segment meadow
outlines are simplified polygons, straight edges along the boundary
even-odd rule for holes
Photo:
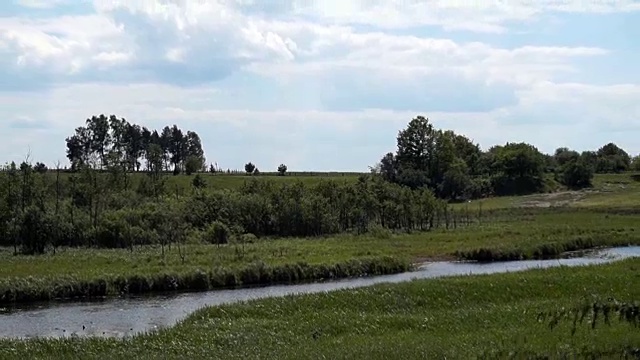
[[[275,172],[263,172],[258,175],[249,175],[239,171],[235,171],[230,173],[198,173],[206,181],[206,189],[211,190],[237,190],[243,186],[246,182],[256,179],[262,181],[272,181],[277,184],[301,182],[307,185],[314,185],[323,180],[333,180],[350,183],[354,183],[364,173],[352,172],[288,172],[283,176]],[[191,192],[193,187],[192,184],[195,175],[188,175],[184,174],[174,175],[170,173],[163,173],[167,180],[166,186],[168,191],[175,194],[176,192],[181,195],[187,194]],[[142,179],[149,176],[145,173],[141,172],[139,173],[131,173],[131,187],[136,188]],[[72,173],[63,171],[61,174],[61,180],[66,182]],[[46,174],[53,181],[56,175],[55,168]]]
[[[329,358],[333,359],[440,358],[456,359],[489,358],[633,358],[640,345],[640,333],[634,325],[614,320],[608,326],[599,321],[593,329],[589,317],[572,332],[571,319],[559,323],[557,327],[550,329],[548,321],[539,320],[540,314],[612,297],[621,301],[632,301],[640,297],[640,260],[632,259],[617,263],[587,267],[535,270],[519,273],[448,278],[378,286],[319,294],[267,299],[202,309],[172,328],[124,339],[76,339],[10,341],[0,339],[0,358],[7,359],[107,359],[183,359],[223,358],[228,359],[308,359]]]
[[[452,205],[458,209],[460,224],[454,228],[440,228],[425,232],[395,232],[375,227],[363,235],[348,234],[310,238],[256,238],[219,245],[196,243],[170,247],[163,254],[159,245],[145,245],[127,249],[62,248],[42,255],[14,255],[11,248],[0,248],[0,303],[37,301],[61,298],[120,295],[161,291],[205,290],[243,285],[305,281],[406,271],[414,263],[432,260],[471,260],[486,261],[551,258],[561,256],[564,252],[604,246],[640,244],[640,232],[636,231],[637,216],[632,204],[640,189],[635,174],[597,175],[593,189],[513,197],[499,197]],[[213,175],[212,177],[238,181],[242,177]]]

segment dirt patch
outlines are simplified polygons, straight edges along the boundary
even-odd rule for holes
[[[594,193],[599,191],[589,190],[584,190],[582,191],[565,191],[546,194],[540,194],[527,196],[520,203],[515,206],[520,207],[540,207],[538,208],[559,207],[568,206],[581,200],[589,193]]]

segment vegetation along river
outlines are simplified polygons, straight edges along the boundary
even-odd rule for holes
[[[50,303],[38,305],[26,305],[3,310],[0,314],[0,337],[13,338],[89,336],[108,337],[124,337],[173,325],[198,309],[203,307],[264,298],[309,293],[313,293],[368,286],[381,283],[395,283],[447,276],[501,273],[548,267],[590,265],[601,264],[626,258],[640,256],[640,246],[614,248],[594,251],[580,257],[550,260],[533,260],[485,263],[462,262],[432,262],[423,264],[415,271],[391,275],[359,278],[317,283],[260,287],[146,297],[110,299],[99,301]]]

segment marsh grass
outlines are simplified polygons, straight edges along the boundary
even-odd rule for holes
[[[616,322],[597,328],[579,327],[572,333],[571,324],[562,322],[552,329],[537,317],[539,313],[573,305],[596,296],[603,298],[613,297],[628,302],[640,298],[640,258],[612,264],[572,268],[566,267],[496,275],[466,276],[390,284],[318,294],[301,295],[251,301],[202,309],[172,328],[123,340],[80,339],[0,341],[0,359],[49,359],[53,358],[114,359],[193,359],[216,358],[227,359],[266,358],[289,359],[388,359],[441,358],[456,359],[489,358],[630,358],[640,345],[640,332],[629,324]]]
[[[57,252],[39,256],[13,256],[11,249],[0,249],[0,301],[17,301],[40,300],[61,297],[85,297],[92,293],[96,296],[165,291],[177,291],[207,289],[202,273],[207,274],[211,288],[235,285],[251,278],[252,270],[261,266],[279,270],[269,279],[296,279],[301,276],[290,269],[301,263],[319,267],[377,258],[391,257],[416,262],[432,260],[451,260],[460,259],[486,261],[555,258],[566,252],[603,246],[640,245],[640,232],[636,231],[638,218],[634,211],[621,211],[617,208],[583,208],[559,207],[545,209],[531,208],[495,209],[487,212],[483,221],[453,230],[409,233],[392,233],[375,229],[369,234],[360,236],[348,235],[308,239],[255,239],[239,253],[237,243],[223,246],[192,244],[183,247],[184,263],[176,248],[169,249],[163,257],[160,250],[152,246],[136,247],[133,252],[123,249],[61,249]],[[320,279],[321,271],[305,270],[304,281]],[[262,277],[255,281],[261,284],[270,283]],[[404,271],[400,266],[389,270]]]
[[[84,299],[120,295],[135,295],[151,293],[165,293],[175,291],[200,291],[249,285],[286,284],[319,280],[389,274],[411,270],[411,262],[391,257],[357,259],[331,264],[310,264],[303,262],[273,266],[260,262],[251,263],[244,267],[231,268],[217,267],[207,270],[203,269],[187,272],[164,272],[143,275],[135,274],[127,276],[119,275],[87,280],[73,276],[60,276],[48,279],[44,277],[6,278],[0,280],[0,304],[5,304],[80,298]]]

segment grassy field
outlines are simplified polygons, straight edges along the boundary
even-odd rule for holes
[[[264,172],[259,175],[253,176],[249,176],[242,173],[234,173],[230,174],[224,173],[201,173],[205,180],[209,189],[238,189],[246,182],[254,179],[263,180],[269,180],[279,183],[283,183],[300,181],[307,185],[312,185],[320,181],[329,179],[339,181],[355,182],[362,173],[352,172],[293,172],[287,173],[284,177],[275,172]],[[195,175],[186,175],[182,174],[175,176],[167,172],[167,189],[171,191],[177,191],[182,194],[189,192],[192,187],[192,181]],[[135,173],[129,175],[133,189],[137,186],[141,178],[147,176],[145,173]],[[50,177],[50,181],[54,181],[56,176],[55,169],[46,174]],[[61,173],[61,180],[65,182],[71,173]]]
[[[124,249],[117,250],[61,249],[56,253],[39,256],[13,256],[12,249],[0,249],[0,298],[5,302],[18,298],[14,292],[22,293],[22,301],[56,291],[61,287],[71,287],[78,283],[93,284],[118,278],[130,280],[145,276],[147,282],[162,281],[159,277],[169,274],[187,282],[198,274],[216,272],[224,270],[224,278],[231,272],[233,278],[218,285],[237,285],[244,271],[261,267],[282,268],[298,264],[309,266],[343,266],[352,260],[385,262],[384,257],[392,257],[397,263],[385,270],[402,269],[406,266],[395,267],[399,263],[461,258],[480,260],[512,260],[522,258],[539,258],[556,256],[565,251],[607,245],[640,244],[640,233],[637,229],[637,205],[631,199],[638,198],[640,187],[631,174],[596,176],[596,186],[591,190],[545,194],[508,198],[496,198],[454,205],[475,224],[453,230],[440,230],[424,233],[402,234],[377,233],[360,236],[345,235],[313,239],[263,239],[251,244],[222,246],[193,244],[184,247],[184,262],[175,246],[162,255],[159,247],[140,247],[131,252]],[[368,268],[357,265],[354,270],[341,273],[359,275]],[[313,274],[319,271],[324,276],[327,272],[316,269],[301,276],[306,280],[312,280]],[[179,288],[189,289],[188,283]]]
[[[640,297],[640,258],[596,267],[551,269],[509,274],[427,280],[328,293],[256,301],[201,310],[173,328],[124,340],[75,339],[57,340],[0,341],[0,358],[5,359],[194,358],[276,358],[280,359],[321,358],[343,359],[366,358],[510,358],[553,357],[619,358],[630,350],[640,348],[640,330],[619,322],[592,328],[585,323],[572,337],[570,320],[553,330],[537,320],[537,313],[579,304],[584,299],[613,297],[628,302]],[[640,233],[637,229],[640,200],[640,183],[636,174],[596,175],[593,189],[516,197],[494,198],[453,205],[474,224],[453,229],[411,234],[372,233],[364,236],[347,235],[313,239],[261,239],[247,245],[187,245],[184,263],[174,246],[162,257],[159,248],[146,247],[129,250],[66,249],[42,256],[13,256],[10,249],[0,249],[0,296],[20,288],[27,297],[39,292],[52,292],[113,279],[139,287],[143,284],[150,290],[173,274],[181,281],[202,285],[202,273],[208,285],[249,280],[309,280],[313,278],[404,271],[409,262],[461,258],[492,260],[556,256],[562,251],[605,245],[640,244]],[[231,184],[233,176],[220,176]]]
[[[624,353],[640,346],[640,331],[628,324],[613,321],[610,326],[601,324],[594,329],[584,323],[572,337],[569,320],[552,330],[544,323],[538,321],[538,313],[580,304],[584,299],[613,297],[623,301],[637,300],[640,295],[640,260],[635,259],[613,264],[594,267],[546,269],[517,273],[416,281],[401,284],[385,285],[329,293],[269,299],[204,309],[190,316],[176,327],[124,340],[79,339],[12,341],[0,341],[0,358],[5,359],[126,359],[207,359],[211,358],[232,359],[321,359],[405,359],[428,358],[468,359],[484,356],[488,358],[565,358],[572,354],[582,358],[620,358]]]

